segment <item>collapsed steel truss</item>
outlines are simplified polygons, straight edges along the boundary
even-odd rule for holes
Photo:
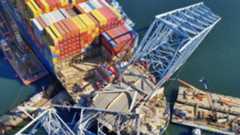
[[[157,78],[156,87],[151,89],[153,91],[162,86],[165,81],[167,81],[172,74],[178,70],[181,65],[184,64],[189,57],[220,19],[220,18],[202,3],[199,3],[194,5],[169,12],[156,16],[154,21],[147,32],[139,46],[137,46],[130,64],[137,62],[147,63],[146,64],[150,72]],[[25,127],[18,132],[17,135],[26,135],[35,134],[41,126],[48,135],[75,135],[94,134],[103,135],[107,134],[104,129],[104,127],[120,135],[127,125],[135,126],[133,134],[139,134],[139,119],[137,114],[126,114],[119,112],[114,112],[90,108],[56,106],[57,109],[50,109],[43,112]],[[60,108],[63,110],[74,110],[75,114],[71,115],[70,111],[69,111],[67,116],[73,116],[66,120],[56,111]],[[130,88],[144,94],[149,95],[139,87],[126,86],[127,90]],[[95,134],[89,130],[90,127],[94,122],[97,123]],[[113,121],[110,123],[103,119],[107,116],[111,116]],[[143,80],[140,82],[147,82]]]
[[[136,62],[140,61],[146,63],[148,67],[151,72],[159,81],[156,86],[159,87],[171,77],[188,58],[199,45],[206,36],[217,23],[220,19],[220,17],[216,15],[207,7],[203,3],[199,3],[183,8],[179,9],[156,16],[154,21],[147,32],[140,44],[137,48],[133,57],[132,62]]]
[[[26,126],[16,133],[16,135],[31,135],[43,132],[47,133],[49,135],[105,135],[113,131],[119,135],[126,133],[130,134],[139,135],[139,116],[136,114],[132,114],[117,112],[98,109],[93,108],[79,107],[67,106],[55,105],[54,108],[47,109],[43,111],[33,120]],[[96,125],[95,131],[91,131],[92,125]],[[136,130],[130,131],[130,127]]]

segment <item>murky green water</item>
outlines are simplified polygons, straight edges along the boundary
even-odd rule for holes
[[[216,13],[220,15],[223,19],[208,36],[194,54],[183,67],[175,76],[176,76],[193,84],[200,87],[199,80],[203,76],[208,80],[211,91],[233,96],[240,97],[240,82],[239,84],[240,76],[240,69],[239,71],[240,63],[240,13],[240,0],[209,0],[204,2]],[[198,2],[200,0],[120,0],[126,11],[136,24],[137,29],[147,26],[153,21],[155,15],[161,13],[171,10]],[[15,74],[1,54],[0,55],[0,114],[5,112],[28,97],[37,90],[35,86],[27,87],[21,85]],[[190,129],[174,125],[172,125],[168,128],[167,135],[189,135]],[[177,86],[171,82],[167,84],[169,85],[167,94],[170,98],[174,92],[173,88]]]
[[[7,111],[7,110],[12,108],[21,102],[29,97],[35,90],[36,89],[32,86],[26,87],[28,86],[23,86],[21,82],[18,79],[14,71],[11,67],[6,59],[5,60],[1,51],[0,54],[0,114],[2,114]]]

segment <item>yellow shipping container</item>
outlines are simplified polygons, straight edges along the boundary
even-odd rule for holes
[[[68,0],[60,0],[61,5],[62,7],[66,7],[68,4]]]
[[[54,34],[50,28],[51,27],[46,27],[45,29],[47,33],[47,37],[50,41],[48,42],[52,42],[49,44],[53,44],[56,45],[58,42],[57,36]]]
[[[49,0],[40,0],[41,4],[40,8],[39,6],[35,1],[37,0],[25,0],[25,3],[30,10],[31,8],[31,12],[35,15],[33,16],[36,17],[42,14],[43,13],[48,13],[52,11],[56,10],[60,8],[64,8],[68,6],[69,4],[69,6],[73,6],[86,1],[87,0],[58,0],[56,1],[57,3],[53,5],[51,4],[49,4]]]
[[[77,4],[77,0],[72,0],[72,4],[75,5]]]
[[[77,16],[77,19],[80,25],[81,25],[82,31],[83,32],[88,32],[88,28],[89,29],[87,25],[83,22],[80,16]]]
[[[83,14],[79,15],[79,16],[83,23],[87,26],[89,30],[95,29],[97,27],[94,21],[86,14]]]
[[[106,17],[101,14],[102,13],[97,10],[93,10],[92,12],[91,10],[91,14],[96,18],[100,25],[100,26],[104,26],[107,25],[108,21]]]
[[[80,20],[79,16],[75,16],[77,17],[73,17],[72,20],[78,27],[80,29],[80,33],[87,32],[87,26],[86,28],[85,24],[82,24],[84,23]]]
[[[60,55],[60,50],[55,48],[54,46],[51,46],[49,47],[51,51],[54,55]]]
[[[41,9],[39,8],[33,0],[29,0],[31,1],[27,1],[27,3],[26,3],[28,7],[31,11],[34,16],[35,17],[40,16],[42,13]]]
[[[49,5],[46,0],[41,0],[41,2],[44,6],[45,8],[45,12],[50,12],[50,9]]]
[[[61,61],[57,58],[54,58],[52,59],[54,64],[59,63]]]
[[[51,26],[50,24],[50,29],[52,29],[52,30],[55,34],[58,40],[58,41],[62,41],[63,39],[63,37],[59,32],[58,30],[54,25],[53,23]]]
[[[78,27],[79,30],[79,34],[81,30],[81,27],[77,20],[77,17],[73,17],[69,19]]]
[[[96,37],[99,35],[99,29],[95,29],[93,32],[93,36]]]
[[[33,8],[31,4],[29,3],[31,2],[26,2],[26,11],[28,12],[25,12],[29,15],[26,15],[30,18],[33,18],[34,17],[36,13],[33,12],[34,9]]]
[[[92,31],[96,29],[99,30],[99,28],[95,22],[95,21],[90,18],[87,14],[81,14],[83,15],[79,15],[79,17],[82,21],[87,27],[87,30],[88,34],[92,34]]]

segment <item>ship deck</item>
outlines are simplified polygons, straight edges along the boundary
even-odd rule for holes
[[[111,84],[105,87],[102,91],[97,93],[92,102],[91,106],[95,108],[106,109],[106,110],[129,113],[130,112],[136,112],[140,114],[140,132],[143,134],[162,134],[166,128],[168,124],[170,116],[169,111],[168,105],[164,95],[164,88],[159,88],[154,91],[150,91],[156,86],[151,82],[147,73],[144,69],[135,65],[131,65],[123,74],[123,82],[116,84]],[[147,97],[152,94],[153,94],[149,100],[143,100]],[[107,121],[111,121],[110,117]]]
[[[82,96],[87,95],[96,90],[95,85],[96,80],[97,82],[97,78],[93,78],[95,77],[90,74],[100,65],[98,64],[102,64],[104,60],[104,58],[100,57],[91,57],[93,58],[81,60],[69,63],[61,63],[61,65],[57,65],[56,70],[56,74],[58,79],[60,80],[70,96],[71,96],[73,100],[77,103],[80,101]],[[76,86],[79,88],[78,90],[76,87]]]

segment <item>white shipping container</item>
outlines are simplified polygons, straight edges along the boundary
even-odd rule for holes
[[[48,16],[50,15],[48,14],[44,14],[40,16],[47,26],[49,26],[51,23],[51,21]]]
[[[125,23],[126,24],[124,24],[126,28],[130,31],[133,31],[133,28],[129,26],[129,25]]]
[[[60,11],[62,15],[66,18],[69,18],[70,16],[66,11],[65,9],[61,9],[58,11]]]
[[[56,15],[57,11],[53,11],[55,12],[51,12],[48,16],[49,21],[50,19],[50,24],[48,26],[58,21],[56,17]]]
[[[66,18],[61,14],[61,13],[58,9],[56,12],[52,14],[55,21],[54,23],[62,20]]]
[[[52,13],[48,15],[48,17],[47,15],[49,22],[48,26],[56,22],[56,19],[55,21],[54,17]]]
[[[44,14],[40,16],[46,25],[48,26],[52,25],[52,24],[62,20],[66,18],[62,13],[60,10],[56,10],[58,11],[51,12],[46,14]],[[64,9],[63,12],[65,11]]]
[[[104,5],[105,6],[106,6],[110,8],[113,8],[104,0],[98,0],[101,1]]]
[[[90,0],[89,2],[96,7],[96,9],[102,8],[104,6],[97,0]]]
[[[92,10],[96,9],[96,6],[90,2],[88,0],[86,3]]]
[[[33,19],[31,20],[32,22],[32,26],[34,34],[40,43],[43,44],[43,37],[44,29],[42,25],[41,27],[41,25],[37,19]]]
[[[34,18],[33,20],[32,18],[32,24],[33,28],[39,32],[39,33],[43,32],[44,29],[38,21]]]
[[[92,12],[92,10],[91,6],[90,8],[88,4],[84,2],[85,3],[80,3],[79,6],[87,13],[89,13],[91,10]]]
[[[106,39],[109,44],[110,42],[111,47],[113,47],[113,48],[117,46],[113,39],[105,32],[103,33],[102,34],[105,39]]]

